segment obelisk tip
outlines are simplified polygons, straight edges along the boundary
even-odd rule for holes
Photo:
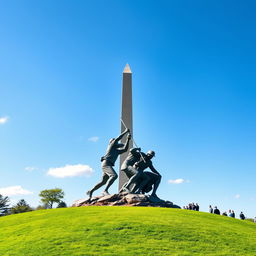
[[[132,73],[130,67],[128,63],[127,63],[124,69],[123,73]]]

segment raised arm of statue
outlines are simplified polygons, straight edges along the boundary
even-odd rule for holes
[[[127,151],[129,146],[129,142],[131,138],[131,136],[129,133],[127,136],[126,142],[123,148],[119,149],[119,154],[123,153]]]
[[[129,129],[126,129],[125,131],[116,138],[114,140],[115,144],[116,143],[123,138],[124,135],[129,132]]]

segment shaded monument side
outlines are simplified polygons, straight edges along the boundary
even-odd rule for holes
[[[121,119],[123,120],[120,120],[121,124],[121,133],[125,131],[126,127],[130,130],[130,133],[133,137],[133,128],[132,107],[132,73],[130,68],[128,64],[126,64],[126,65],[123,72],[122,91],[122,104]],[[133,142],[129,140],[129,146],[127,152],[123,153],[120,157],[119,182],[119,186],[118,191],[122,188],[123,184],[127,182],[128,181],[128,177],[124,173],[120,171],[121,170],[121,166],[124,161],[129,153],[129,148],[130,150],[133,146]],[[123,144],[125,141],[124,137],[121,141]]]

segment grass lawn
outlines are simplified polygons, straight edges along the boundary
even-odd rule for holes
[[[206,213],[176,209],[141,207],[99,207],[89,207],[43,210],[8,216],[0,218],[0,256],[26,256],[99,255],[127,255],[132,256],[155,255],[202,255],[245,256],[249,255],[256,256],[256,224],[249,222]]]

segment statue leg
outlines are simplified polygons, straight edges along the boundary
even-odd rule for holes
[[[120,170],[124,172],[125,172],[126,176],[130,179],[134,174],[133,170],[131,169],[134,167],[130,166],[129,166],[125,169]],[[127,189],[127,185],[129,181],[129,179],[127,182],[123,184],[122,188],[120,189],[119,193],[124,192],[129,192],[128,187]]]
[[[136,182],[140,177],[142,173],[143,172],[138,169],[133,168],[133,172],[134,174],[129,180],[125,187],[128,191],[130,186],[130,185],[134,183],[136,183]]]
[[[161,177],[162,179],[161,175],[157,175],[158,177],[156,181],[155,181],[153,186],[154,186],[151,196],[153,196],[157,197],[156,192],[158,188],[161,181]]]
[[[114,182],[117,178],[118,176],[116,172],[115,171],[112,166],[104,166],[103,168],[105,173],[109,176],[109,179],[108,179],[106,187],[104,191],[105,194],[109,194],[108,190],[109,188]]]
[[[134,184],[133,183],[133,188],[131,189],[131,193],[136,193],[136,192],[139,188],[140,187],[138,183]]]
[[[148,176],[144,173],[143,173],[142,177],[142,181],[139,185],[138,183],[139,187],[138,188],[138,193],[142,193],[142,191],[146,184],[150,181],[150,177]]]
[[[94,191],[95,191],[105,184],[106,184],[107,180],[108,182],[109,176],[107,174],[103,173],[102,180],[92,188],[92,189],[87,192],[87,194],[89,197],[90,200]]]

